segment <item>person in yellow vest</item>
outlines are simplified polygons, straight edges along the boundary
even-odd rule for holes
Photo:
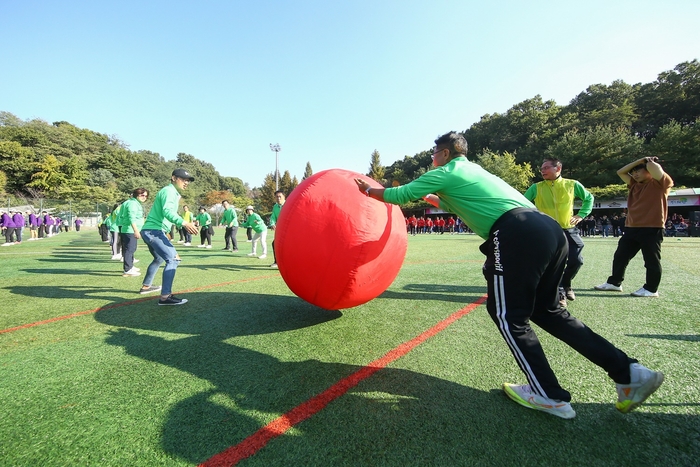
[[[569,248],[567,264],[560,283],[559,294],[560,307],[566,308],[567,300],[575,300],[575,294],[572,288],[572,281],[583,264],[582,250],[584,245],[579,233],[577,226],[583,219],[591,213],[594,202],[594,197],[578,180],[566,179],[561,176],[562,166],[561,161],[555,158],[546,158],[540,169],[541,174],[544,180],[530,186],[525,193],[525,197],[534,203],[538,210],[552,217],[562,228],[568,243]],[[578,213],[574,215],[573,209],[575,197],[582,200],[582,205]]]

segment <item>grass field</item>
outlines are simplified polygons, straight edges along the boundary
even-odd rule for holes
[[[120,262],[111,261],[109,247],[91,230],[0,248],[0,466],[168,466],[215,465],[216,455],[247,446],[239,466],[384,466],[583,465],[587,466],[698,465],[700,457],[700,291],[700,238],[667,239],[663,246],[664,274],[658,300],[592,290],[609,275],[615,239],[586,238],[585,264],[574,283],[577,296],[569,311],[642,363],[666,374],[666,383],[638,410],[625,416],[614,409],[615,389],[603,371],[542,331],[539,336],[562,385],[572,392],[576,419],[564,420],[515,405],[500,390],[501,383],[525,381],[481,302],[486,291],[477,239],[474,235],[410,236],[407,256],[397,280],[379,298],[351,310],[322,311],[292,295],[268,260],[244,257],[250,245],[242,241],[239,257],[224,251],[219,231],[212,250],[178,247],[182,259],[173,289],[191,302],[181,307],[157,307],[157,296],[137,295],[142,277],[122,278]],[[644,269],[640,256],[632,261],[624,287],[628,293],[644,284]],[[144,272],[150,257],[142,243],[136,255]],[[270,442],[258,444],[262,432]]]

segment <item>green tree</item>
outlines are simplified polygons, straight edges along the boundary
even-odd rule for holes
[[[565,111],[575,114],[577,126],[580,130],[596,128],[602,126],[631,129],[634,123],[638,118],[635,101],[636,92],[639,88],[630,85],[621,80],[616,80],[609,86],[598,84],[589,86],[586,90],[575,97],[566,108]]]
[[[700,187],[700,119],[693,125],[682,125],[674,121],[660,128],[655,138],[651,140],[650,144],[644,146],[644,155],[649,156],[659,157],[661,165],[671,176],[677,186]]]
[[[27,184],[27,186],[39,189],[46,193],[53,193],[62,185],[66,182],[65,176],[61,171],[62,164],[54,155],[46,155],[41,161],[34,163],[35,171],[31,177],[32,181]]]
[[[602,186],[618,183],[619,179],[616,173],[619,168],[641,156],[643,151],[643,141],[631,134],[624,128],[598,127],[584,131],[573,130],[568,132],[547,149],[544,156],[557,158],[562,161],[563,166],[562,173],[563,177],[579,180],[585,187]]]
[[[302,177],[302,181],[312,176],[313,174],[313,170],[312,170],[310,162],[307,162],[306,165],[304,173]]]
[[[385,173],[385,168],[381,165],[380,154],[375,148],[371,155],[371,160],[369,170],[367,176],[381,183],[383,182]]]
[[[534,176],[531,164],[527,162],[517,165],[515,156],[507,152],[501,154],[488,150],[484,150],[481,154],[477,156],[477,163],[487,171],[501,178],[518,191],[523,192],[529,187]]]

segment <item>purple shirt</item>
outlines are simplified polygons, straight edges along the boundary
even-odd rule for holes
[[[2,227],[10,228],[14,228],[16,227],[12,218],[7,213],[3,213],[2,216],[0,223],[1,223]]]
[[[15,224],[15,228],[20,228],[25,226],[25,220],[24,216],[20,213],[18,212],[13,215],[13,221]]]
[[[38,227],[39,223],[39,219],[37,217],[34,213],[30,213],[29,216],[29,222],[30,226],[34,227]]]

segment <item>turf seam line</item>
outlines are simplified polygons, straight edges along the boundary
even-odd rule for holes
[[[340,380],[321,393],[311,398],[272,421],[239,443],[213,456],[199,465],[199,467],[209,467],[232,466],[244,459],[253,455],[265,446],[271,440],[283,434],[294,426],[316,414],[324,408],[331,402],[343,395],[352,388],[389,364],[407,354],[416,347],[445,329],[459,319],[471,312],[486,301],[488,295],[483,295],[476,300],[412,339],[400,344],[380,358],[368,364],[352,374]]]
[[[0,334],[8,333],[20,330],[39,326],[90,314],[93,314],[101,310],[113,309],[155,299],[159,297],[157,294],[153,296],[125,301],[106,305],[92,309],[86,310],[35,322],[0,330]],[[280,277],[277,275],[269,275],[233,281],[232,281],[189,289],[177,292],[178,293],[189,293],[219,287],[235,284],[267,279],[273,277]]]

